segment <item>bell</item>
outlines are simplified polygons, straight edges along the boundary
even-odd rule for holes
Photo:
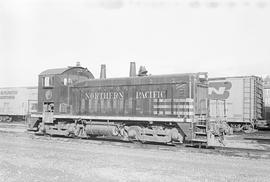
[[[140,67],[139,71],[138,76],[147,76],[147,72],[148,72],[145,67],[146,66],[140,66]]]

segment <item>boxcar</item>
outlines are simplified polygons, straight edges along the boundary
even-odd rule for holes
[[[263,111],[264,116],[264,120],[268,121],[268,122],[270,127],[270,123],[269,123],[270,121],[270,76],[268,76],[264,79],[263,83],[263,87],[264,103],[264,113]]]
[[[227,123],[231,126],[236,130],[240,130],[244,126],[249,125],[253,125],[255,120],[262,120],[263,108],[263,93],[262,78],[255,76],[241,76],[237,77],[211,78],[209,80],[209,88],[210,110],[210,119],[226,119]]]
[[[7,87],[3,88],[0,88],[0,120],[3,121],[10,121],[23,120],[27,114],[38,111],[37,110],[37,95],[38,91],[37,87]]]

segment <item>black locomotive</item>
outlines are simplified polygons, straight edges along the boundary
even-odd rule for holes
[[[138,75],[136,75],[135,64],[133,61],[131,64],[130,76],[123,78],[106,78],[106,73],[105,66],[102,64],[101,78],[95,79],[90,71],[86,68],[78,66],[59,69],[50,69],[43,72],[39,75],[38,94],[38,113],[33,113],[29,119],[29,127],[37,131],[53,135],[59,135],[83,137],[116,136],[124,140],[147,142],[175,143],[192,142],[207,143],[209,137],[208,133],[209,129],[208,116],[209,111],[208,102],[208,80],[207,73],[174,74],[166,75],[148,76],[143,66]]]

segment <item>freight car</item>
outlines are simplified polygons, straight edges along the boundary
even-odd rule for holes
[[[263,117],[264,121],[259,121],[261,122],[256,123],[257,128],[270,129],[270,76],[267,76],[263,81],[263,88],[264,102]]]
[[[192,142],[207,143],[209,136],[214,142],[216,135],[210,132],[210,126],[207,121],[209,109],[208,104],[208,82],[207,73],[177,74],[151,76],[147,76],[144,67],[140,72],[138,77],[135,73],[135,63],[131,63],[130,77],[120,78],[112,78],[106,79],[105,68],[103,64],[100,79],[95,79],[89,70],[79,66],[60,69],[52,69],[44,71],[39,75],[38,108],[38,113],[32,114],[29,120],[29,127],[43,133],[54,135],[59,135],[83,137],[112,136],[116,136],[124,140],[147,142],[175,143]]]
[[[264,79],[263,84],[264,101],[264,119],[268,121],[270,121],[270,76],[268,76]]]
[[[210,120],[225,120],[235,131],[239,131],[244,129],[253,128],[255,121],[262,119],[263,109],[263,93],[262,78],[255,76],[241,76],[237,77],[210,78],[209,79],[209,88],[210,110]]]
[[[0,121],[9,121],[7,122],[14,121],[20,121],[24,120],[25,116],[30,113],[33,112],[37,112],[37,97],[38,91],[37,87],[6,87],[4,88],[0,88]]]

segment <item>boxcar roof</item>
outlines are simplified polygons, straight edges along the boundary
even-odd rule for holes
[[[245,78],[253,78],[251,77],[256,78],[261,78],[261,77],[253,75],[249,75],[251,76],[235,76],[221,77],[213,77],[211,78],[210,76],[209,81],[219,80],[234,79],[234,78],[237,79],[242,78],[240,79]]]
[[[23,89],[21,88],[30,89],[36,89],[39,87],[35,86],[20,86],[18,87],[0,87],[0,89]]]

